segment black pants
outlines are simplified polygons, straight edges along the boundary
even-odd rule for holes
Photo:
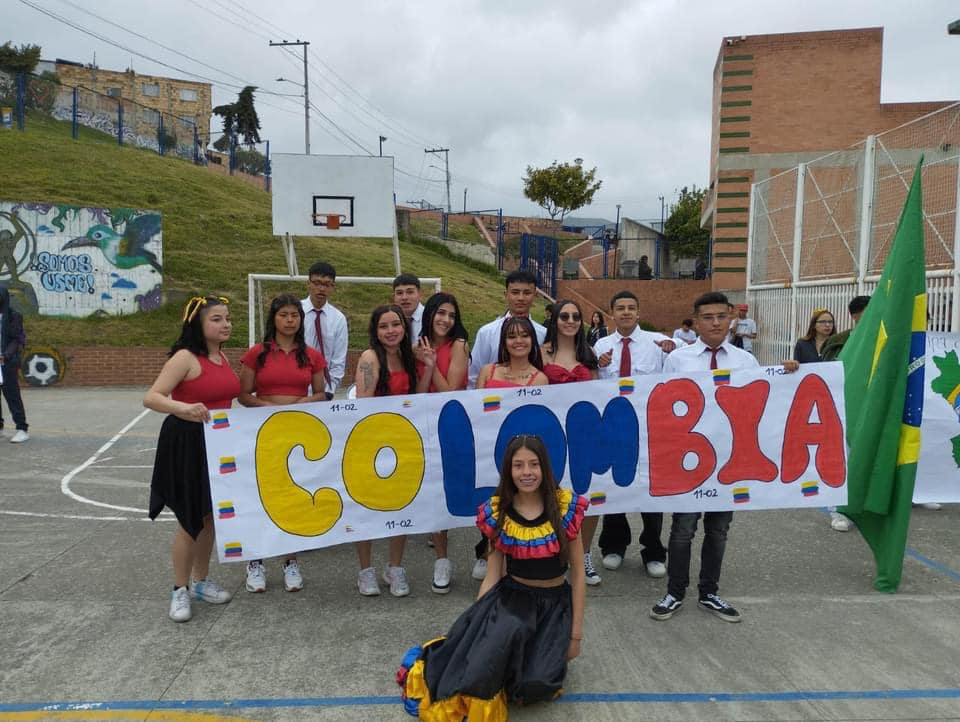
[[[704,512],[703,517],[704,538],[702,546],[698,589],[700,597],[710,593],[717,594],[728,531],[734,512],[725,512]],[[689,572],[692,540],[695,534],[700,513],[673,513],[669,542],[668,583],[668,592],[678,599],[683,599],[689,583]]]
[[[624,556],[627,548],[631,541],[631,531],[626,515],[617,513],[603,516],[602,528],[598,543],[602,557],[611,554],[618,554]],[[644,564],[655,561],[665,562],[667,558],[667,551],[661,540],[663,513],[641,513],[643,529],[638,541],[641,547],[641,556]]]
[[[3,380],[2,385],[2,394],[6,401],[10,413],[17,430],[28,431],[28,426],[19,386],[18,367],[5,363],[2,367]],[[0,405],[0,428],[3,428],[2,405]]]

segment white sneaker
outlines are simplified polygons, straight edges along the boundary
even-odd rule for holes
[[[253,593],[263,593],[266,589],[266,576],[265,569],[260,559],[248,562],[246,570],[246,591]]]
[[[27,432],[23,430],[17,430],[15,434],[10,438],[10,443],[21,443],[29,440],[29,436]]]
[[[481,581],[485,579],[487,572],[487,560],[484,558],[478,558],[476,561],[472,569],[471,576],[474,580]]]
[[[601,583],[602,579],[593,566],[592,557],[591,552],[586,552],[584,555],[584,559],[585,581],[587,585],[595,586]]]
[[[942,504],[937,502],[927,502],[920,505],[923,508],[927,510],[937,511],[942,509]]]
[[[215,604],[221,604],[228,603],[232,598],[232,594],[224,589],[217,582],[207,579],[196,581],[195,579],[191,584],[189,592],[192,599],[199,599],[208,603]]]
[[[389,586],[389,590],[392,595],[396,597],[403,597],[409,594],[409,588],[404,567],[395,567],[387,565],[383,574],[383,579]]]
[[[304,584],[298,561],[295,559],[290,559],[285,562],[283,566],[284,584],[286,592],[296,592],[302,589]]]
[[[605,555],[602,559],[602,566],[607,569],[611,570],[615,570],[619,569],[623,562],[623,556],[619,554],[614,553]]]
[[[852,527],[852,523],[850,519],[844,515],[833,510],[830,514],[830,524],[832,529],[839,532],[848,532]]]
[[[435,561],[432,586],[431,588],[434,593],[441,594],[447,594],[450,590],[450,586],[452,571],[452,566],[450,560],[446,558],[442,558]]]
[[[172,621],[180,623],[189,621],[192,617],[191,600],[189,589],[184,586],[176,589],[172,592],[169,610],[169,617]]]
[[[659,561],[650,561],[645,564],[646,571],[649,576],[655,578],[661,578],[666,576],[667,570],[665,564]]]
[[[377,580],[375,567],[369,567],[360,571],[358,577],[358,585],[359,593],[364,596],[375,596],[381,593]]]

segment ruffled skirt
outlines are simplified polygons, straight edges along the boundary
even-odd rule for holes
[[[204,438],[203,423],[186,421],[170,414],[163,422],[158,440],[150,490],[149,517],[154,520],[166,506],[173,512],[182,528],[195,540],[202,530],[204,517],[212,513],[212,504]]]
[[[448,721],[499,722],[507,719],[507,702],[529,704],[553,699],[560,694],[567,667],[566,657],[572,626],[572,596],[569,584],[548,588],[527,586],[505,576],[486,594],[465,611],[456,621],[447,635],[411,649],[405,657],[397,676],[406,712],[432,722]]]

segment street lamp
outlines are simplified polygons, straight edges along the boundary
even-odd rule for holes
[[[379,139],[379,154],[381,158],[382,156],[382,146],[383,142],[388,140],[388,138],[380,134]]]
[[[310,155],[309,124],[309,101],[306,84],[281,77],[278,77],[275,82],[285,82],[292,83],[301,87],[304,91],[303,95],[304,99],[305,123],[305,154]]]

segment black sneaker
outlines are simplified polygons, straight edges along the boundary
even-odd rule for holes
[[[699,598],[698,605],[703,609],[714,614],[725,621],[730,622],[741,622],[741,615],[737,610],[716,594],[711,593],[703,595]]]
[[[675,598],[672,594],[668,593],[650,610],[650,618],[657,620],[667,620],[682,608],[683,600]]]

